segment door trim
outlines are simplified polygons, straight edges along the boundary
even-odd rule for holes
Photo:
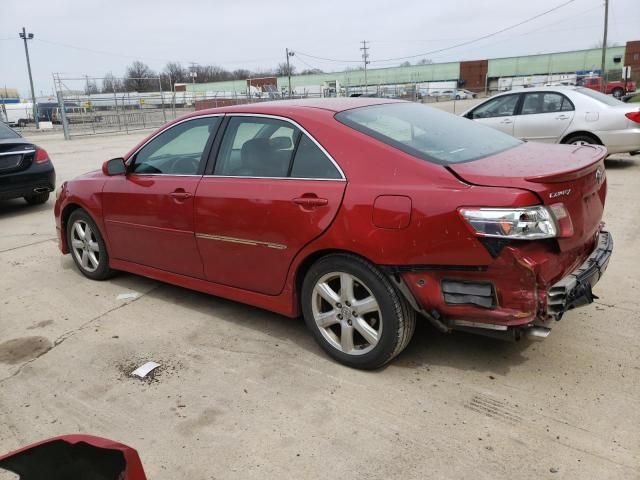
[[[257,240],[240,238],[217,235],[201,233],[196,232],[196,238],[219,241],[231,243],[242,244],[250,246],[263,246],[269,248],[280,250],[284,250],[288,248],[287,245],[276,243]]]

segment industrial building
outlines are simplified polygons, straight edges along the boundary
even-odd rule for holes
[[[548,76],[581,72],[600,72],[602,50],[598,48],[583,50],[491,59],[384,68],[370,68],[367,72],[367,84],[373,87],[455,81],[465,88],[477,92],[487,92],[499,90],[499,79],[519,77]],[[291,77],[292,89],[297,93],[318,93],[324,84],[337,84],[344,88],[365,86],[364,70],[347,70],[347,71],[305,75],[295,75]],[[622,66],[630,66],[633,80],[640,81],[640,41],[628,41],[626,45],[607,48],[605,70],[609,80],[621,80]],[[186,86],[187,91],[204,95],[213,92],[246,92],[248,81],[242,80],[190,84]],[[288,85],[288,77],[278,77],[277,87],[284,90]]]

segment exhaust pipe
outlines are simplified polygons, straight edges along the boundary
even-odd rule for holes
[[[42,193],[49,192],[49,189],[46,187],[37,187],[33,189],[34,194],[35,193]]]
[[[534,326],[526,329],[524,332],[526,336],[529,340],[536,341],[541,341],[545,339],[550,333],[552,329],[548,328],[539,326]]]

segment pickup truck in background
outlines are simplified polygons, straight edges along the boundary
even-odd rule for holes
[[[618,81],[608,82],[603,91],[603,81],[602,77],[596,76],[589,77],[584,77],[577,80],[577,85],[594,90],[610,94],[617,98],[620,98],[628,93],[636,91],[636,86],[635,82],[631,80],[627,80],[626,84],[622,81]]]

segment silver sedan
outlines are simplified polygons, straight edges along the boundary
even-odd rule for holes
[[[497,129],[523,140],[550,143],[585,144],[590,143],[605,145],[610,153],[625,153],[640,154],[640,106],[634,103],[626,104],[614,98],[592,90],[580,87],[552,87],[530,88],[503,93],[492,97],[461,114],[466,117]]]

